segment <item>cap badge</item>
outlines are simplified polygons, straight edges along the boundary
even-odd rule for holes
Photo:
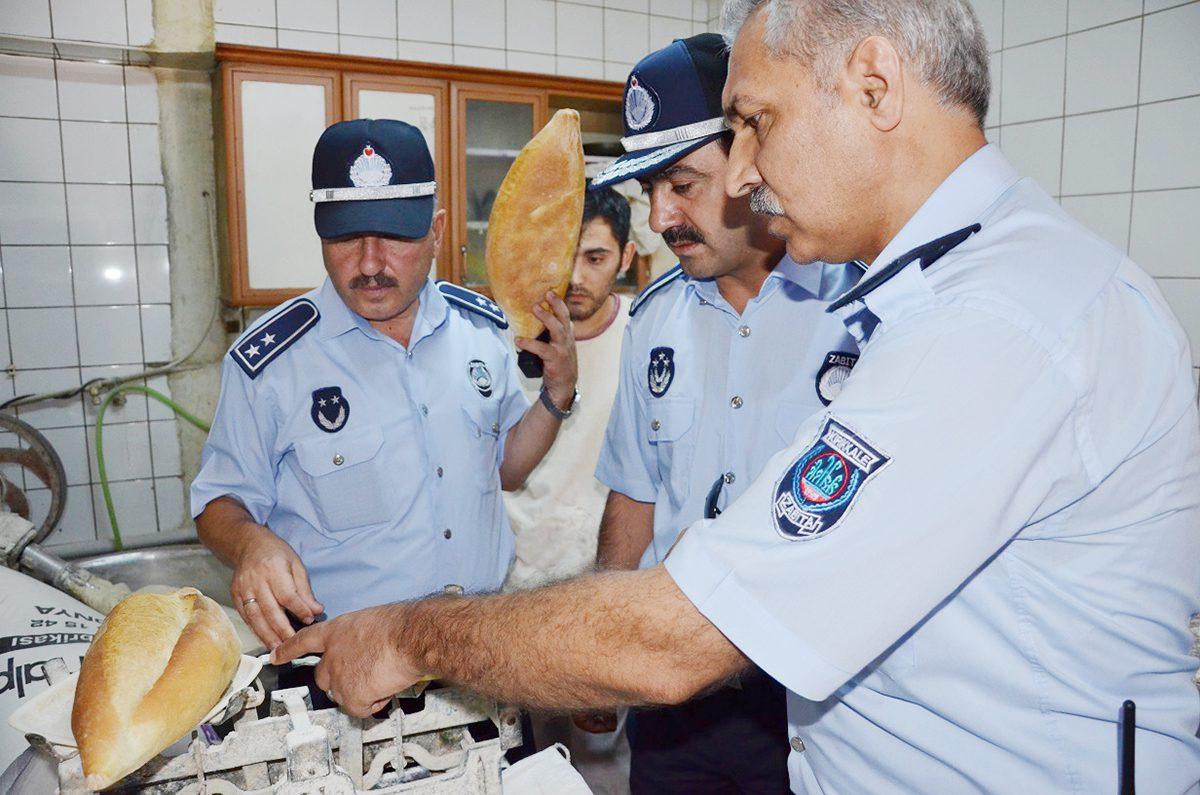
[[[642,86],[636,76],[631,76],[629,86],[625,94],[624,103],[624,111],[626,126],[633,131],[640,131],[650,126],[656,121],[658,114],[658,100],[652,89]]]
[[[349,177],[354,187],[377,187],[390,184],[392,176],[392,170],[388,161],[375,151],[369,143],[352,164],[349,171]]]

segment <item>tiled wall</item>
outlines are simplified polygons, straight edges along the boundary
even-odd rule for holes
[[[0,54],[0,320],[0,362],[8,365],[0,380],[0,399],[67,388],[91,379],[130,373],[171,358],[171,318],[165,194],[159,152],[157,87],[149,68]],[[177,426],[170,411],[132,395],[125,406],[110,408],[105,420],[105,460],[125,536],[178,528],[184,516]],[[40,428],[62,455],[70,485],[66,517],[52,541],[65,542],[103,538],[109,527],[100,495],[94,451],[95,405],[79,397],[20,410],[21,418]],[[150,41],[150,1],[81,0],[0,0],[0,34],[127,44]],[[48,492],[30,489],[35,518],[44,516]],[[150,385],[166,393],[165,378]]]
[[[1075,216],[1122,249],[1156,278],[1191,338],[1196,374],[1200,379],[1200,249],[1193,238],[1200,217],[1200,3],[1165,0],[971,0],[987,31],[992,54],[993,98],[987,133],[1024,174],[1034,177]]]
[[[220,42],[401,59],[623,81],[633,64],[647,53],[679,38],[705,31],[717,8],[702,0],[215,0],[216,40]]]

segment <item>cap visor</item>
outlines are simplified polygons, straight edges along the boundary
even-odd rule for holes
[[[719,132],[697,139],[655,148],[634,151],[623,155],[593,178],[591,184],[591,188],[598,188],[628,180],[648,177],[665,168],[704,145],[720,137],[724,132]]]
[[[324,239],[373,234],[416,239],[423,238],[429,231],[433,214],[434,196],[412,198],[325,202],[315,204],[314,213],[317,234]]]

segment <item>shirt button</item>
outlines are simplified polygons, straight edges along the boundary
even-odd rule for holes
[[[728,472],[723,475],[723,480],[725,484],[732,484],[735,480],[735,476],[733,472]]]
[[[493,422],[491,429],[493,433],[499,433],[500,429],[500,424],[497,422]]]
[[[751,330],[749,326],[743,325],[737,329],[737,333],[744,338],[750,336]]]
[[[743,405],[743,399],[739,396],[734,395],[730,400],[730,404],[733,409],[740,409]]]
[[[443,534],[444,538],[449,539],[452,537],[452,531],[449,529],[444,529]]]
[[[661,429],[661,424],[659,420],[655,419],[651,422],[650,426],[653,431],[657,431]]]
[[[443,589],[445,594],[452,595],[464,595],[464,590],[463,586],[456,584],[446,584]]]
[[[427,406],[423,404],[420,405],[420,410],[422,414],[422,415],[427,416],[429,412]]]
[[[344,457],[339,453],[334,455],[332,462],[335,466],[341,466],[344,462]]]
[[[444,472],[442,467],[440,466],[439,465],[436,469],[436,473],[439,478],[443,477]]]
[[[801,738],[793,736],[790,740],[790,745],[793,751],[799,753],[805,751],[805,744]]]

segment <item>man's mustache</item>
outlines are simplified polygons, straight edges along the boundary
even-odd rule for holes
[[[761,185],[752,190],[750,197],[750,206],[752,211],[759,214],[771,216],[783,216],[785,213],[777,197],[766,185]]]
[[[688,226],[678,226],[665,230],[662,234],[663,239],[669,246],[673,246],[685,243],[703,244],[705,241],[703,237],[695,228]]]
[[[390,288],[398,286],[398,280],[381,274],[373,276],[360,275],[353,278],[349,283],[350,289],[362,289],[372,286],[380,288]]]

